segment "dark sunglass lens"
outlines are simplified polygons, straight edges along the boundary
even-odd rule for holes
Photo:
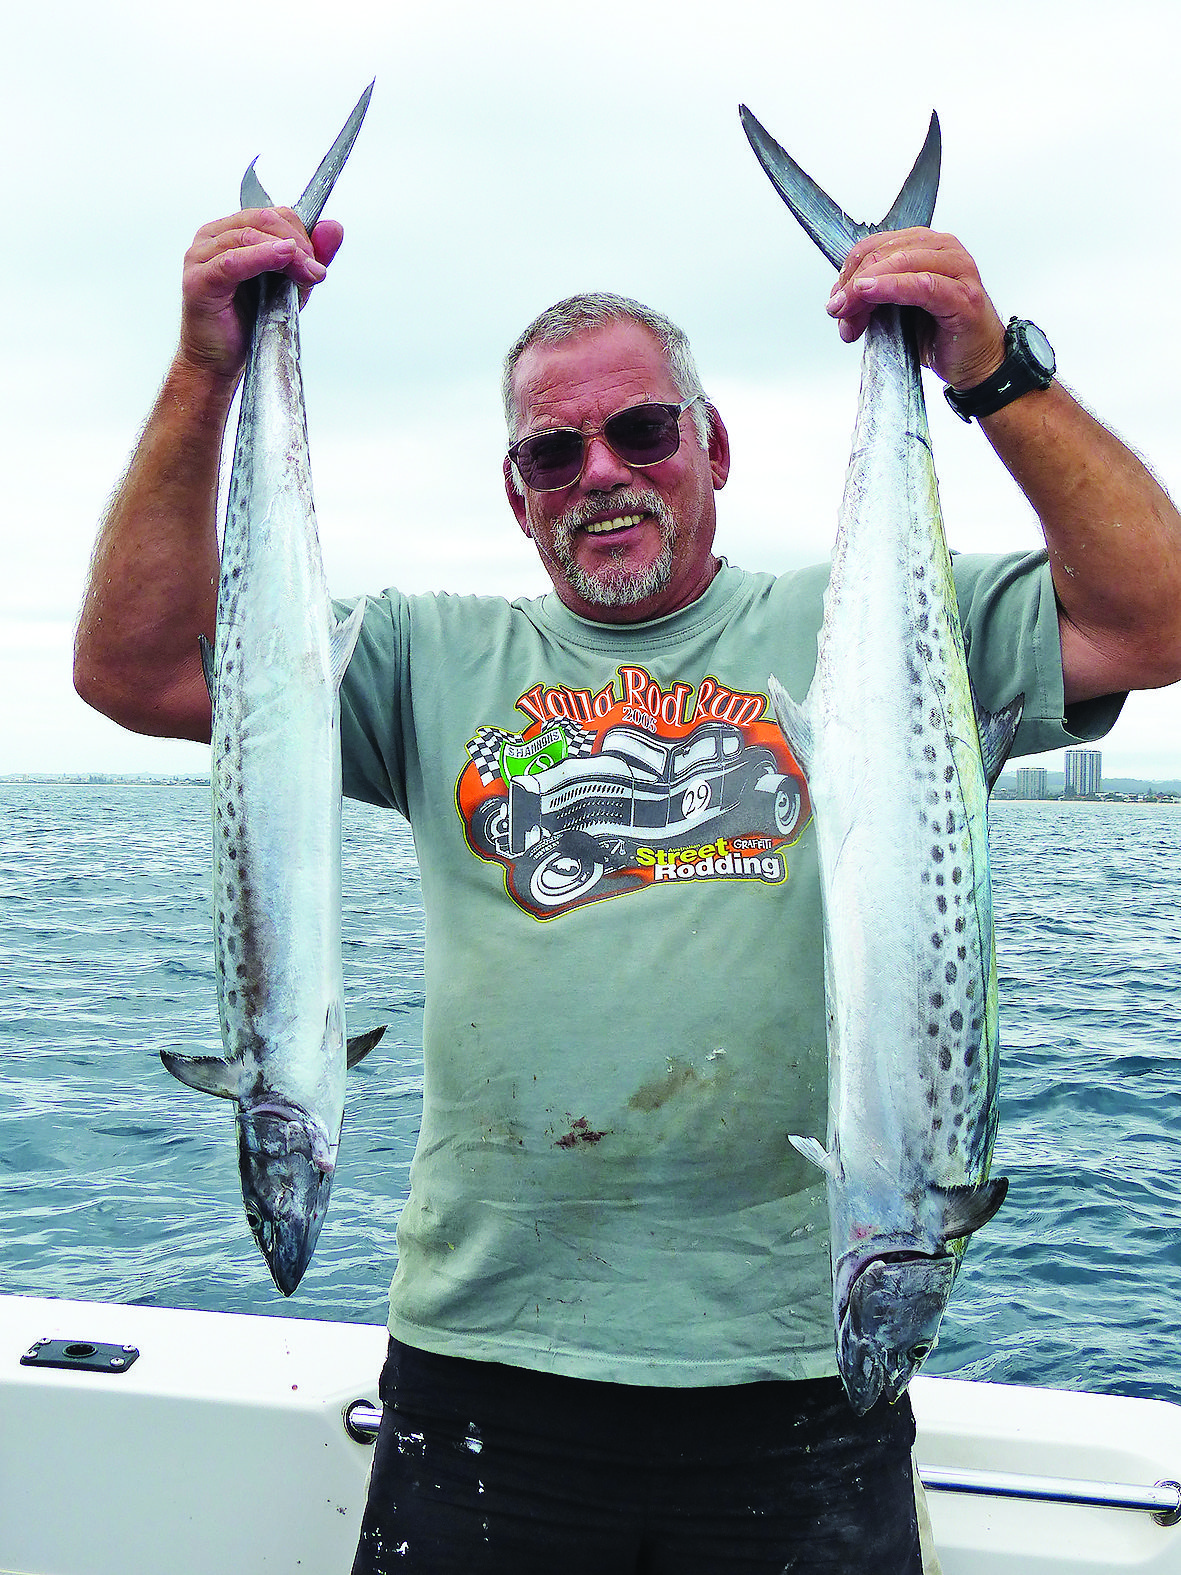
[[[577,476],[581,468],[583,456],[583,440],[581,434],[572,430],[562,430],[549,433],[539,433],[523,441],[517,451],[516,463],[525,484],[539,490],[554,489],[570,484]]]
[[[678,450],[680,434],[675,410],[661,405],[651,404],[632,407],[616,413],[605,424],[604,433],[617,455],[627,463],[641,465],[655,464],[672,456]]]

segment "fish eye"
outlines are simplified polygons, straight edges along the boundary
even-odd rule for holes
[[[920,1363],[925,1360],[933,1348],[933,1342],[928,1343],[920,1343],[911,1348],[908,1353],[908,1357],[910,1361],[916,1364]]]

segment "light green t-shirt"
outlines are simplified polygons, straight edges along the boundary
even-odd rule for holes
[[[401,1341],[436,1352],[610,1381],[697,1386],[835,1373],[824,1178],[789,1145],[788,1133],[825,1136],[827,1091],[822,934],[815,839],[806,787],[765,699],[769,671],[801,700],[812,678],[828,565],[775,577],[724,566],[697,603],[644,625],[601,625],[578,618],[553,594],[527,601],[389,592],[372,601],[341,693],[345,792],[399,809],[413,825],[426,917],[423,1120],[399,1232],[389,1328]],[[1044,554],[1018,558],[958,557],[955,572],[977,696],[988,709],[1027,696],[1016,750],[1030,753],[1102,735],[1119,712],[1119,697],[1064,713],[1056,605]]]

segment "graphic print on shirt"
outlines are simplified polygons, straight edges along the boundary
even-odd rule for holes
[[[599,693],[536,684],[515,702],[530,723],[519,733],[482,725],[466,745],[470,759],[456,783],[456,804],[468,845],[478,857],[503,865],[507,895],[534,918],[549,919],[579,906],[657,885],[679,885],[688,881],[738,880],[777,883],[787,878],[785,850],[800,837],[812,814],[806,784],[762,694],[731,690],[712,677],[663,689],[642,666],[623,666]]]

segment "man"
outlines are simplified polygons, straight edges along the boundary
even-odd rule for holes
[[[559,304],[523,334],[506,365],[508,503],[544,561],[556,594],[528,602],[449,596],[375,598],[341,695],[346,791],[407,813],[415,828],[427,915],[424,1113],[392,1290],[385,1415],[355,1570],[646,1571],[919,1570],[908,1402],[855,1418],[834,1376],[824,1186],[786,1136],[825,1131],[826,1080],[818,883],[806,785],[766,707],[768,670],[802,697],[810,677],[827,567],[773,579],[726,566],[714,553],[715,500],[730,471],[727,434],[673,325],[636,304],[594,297]],[[1040,516],[1049,558],[960,560],[956,576],[980,702],[991,708],[1027,693],[1019,747],[1030,751],[1103,734],[1129,688],[1173,682],[1181,672],[1181,520],[1148,471],[1054,381],[983,418],[980,425]],[[76,684],[91,703],[138,731],[208,739],[210,719],[195,637],[213,628],[216,578],[215,499],[221,434],[245,347],[233,291],[266,268],[316,285],[341,242],[339,226],[322,222],[308,239],[287,211],[257,210],[203,228],[186,258],[181,348],[100,534],[78,636]],[[930,315],[926,360],[955,389],[977,389],[1005,360],[1005,332],[966,252],[953,238],[912,230],[862,241],[843,267],[828,308],[851,342],[883,301],[921,306]]]

